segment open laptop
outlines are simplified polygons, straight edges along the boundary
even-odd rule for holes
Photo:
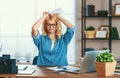
[[[81,65],[80,63],[80,68],[78,69],[74,68],[76,69],[71,68],[73,69],[67,69],[67,67],[65,71],[67,72],[76,73],[82,73],[91,72],[95,72],[96,71],[94,62],[95,62],[97,55],[101,52],[109,52],[109,50],[98,50],[96,51],[88,51],[85,53],[84,60],[83,58]]]

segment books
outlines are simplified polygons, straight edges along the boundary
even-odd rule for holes
[[[118,31],[116,27],[112,27],[111,32],[112,36],[110,37],[114,39],[119,39],[119,36]]]
[[[120,66],[117,66],[115,69],[115,73],[113,74],[117,75],[120,75]]]
[[[118,75],[120,75],[120,73],[116,72],[113,74]]]
[[[118,65],[115,69],[115,73],[116,72],[120,73],[120,67]]]
[[[87,5],[88,16],[95,16],[95,5]]]

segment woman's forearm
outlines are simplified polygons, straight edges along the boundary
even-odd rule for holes
[[[67,20],[60,15],[57,15],[58,19],[66,26],[69,28],[73,28],[74,27],[72,23]]]
[[[35,36],[38,34],[38,29],[45,19],[48,15],[48,12],[44,12],[42,17],[38,20],[36,21],[32,27],[32,35]]]
[[[36,31],[43,22],[45,18],[43,15],[39,20],[36,21],[32,27],[33,30],[34,28]]]
[[[43,16],[38,20],[36,21],[32,27],[32,35],[35,36],[38,34],[38,29],[44,20],[46,18]]]

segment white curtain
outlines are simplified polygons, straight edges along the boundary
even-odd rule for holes
[[[3,54],[11,54],[11,57],[15,58],[20,61],[32,61],[34,56],[36,56],[38,53],[38,51],[32,40],[31,33],[31,28],[35,21],[37,21],[42,14],[43,11],[49,11],[53,10],[57,8],[62,8],[64,12],[63,15],[66,18],[74,24],[75,22],[75,0],[0,0],[0,47],[2,44],[2,50],[0,52],[1,56]],[[65,28],[64,26],[63,31],[64,33]],[[69,6],[68,4],[69,2]]]

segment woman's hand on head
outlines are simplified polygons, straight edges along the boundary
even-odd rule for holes
[[[48,11],[44,11],[43,14],[43,16],[47,17],[49,13]]]
[[[61,14],[59,13],[55,14],[54,15],[58,18],[62,17],[61,16]]]

